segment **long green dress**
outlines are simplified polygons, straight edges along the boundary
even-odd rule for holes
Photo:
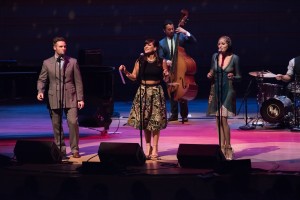
[[[212,56],[211,69],[213,75],[210,93],[208,103],[208,107],[207,116],[219,116],[219,110],[220,111],[220,115],[225,117],[232,116],[236,116],[236,93],[234,89],[234,82],[235,82],[241,79],[241,76],[239,64],[239,57],[234,53],[229,63],[226,67],[222,69],[218,64],[217,59],[218,54],[216,53]],[[234,73],[234,79],[230,81],[227,77],[228,73]]]

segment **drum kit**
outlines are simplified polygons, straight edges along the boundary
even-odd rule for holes
[[[297,78],[287,86],[287,90],[291,93],[293,97],[293,102],[289,97],[284,95],[284,89],[282,85],[275,84],[269,83],[264,83],[264,80],[270,78],[274,78],[277,76],[269,71],[255,71],[253,72],[249,72],[249,76],[250,75],[256,78],[257,82],[258,91],[257,92],[257,100],[259,107],[259,112],[261,117],[263,121],[268,123],[272,125],[280,125],[280,127],[289,127],[296,130],[300,130],[299,122],[300,110],[300,78],[297,82]],[[260,121],[257,118],[256,122]],[[252,125],[257,125],[256,123]]]

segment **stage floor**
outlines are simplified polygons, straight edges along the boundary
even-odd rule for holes
[[[259,121],[253,130],[241,130],[240,127],[246,124],[244,107],[239,100],[237,106],[241,107],[239,114],[236,117],[229,119],[231,130],[232,140],[232,144],[235,154],[235,159],[251,159],[252,167],[272,171],[300,171],[300,132],[293,132],[286,128],[275,128],[264,122],[259,118]],[[22,104],[4,105],[0,106],[0,137],[1,141],[0,150],[1,154],[13,157],[13,150],[15,145],[15,141],[19,139],[31,139],[52,140],[52,129],[46,105],[37,103],[38,104]],[[176,153],[180,144],[218,144],[217,127],[214,118],[206,117],[206,108],[207,104],[206,100],[197,100],[189,102],[189,107],[190,113],[188,122],[183,124],[179,121],[169,123],[166,129],[162,130],[159,143],[159,152],[161,161],[177,161]],[[131,106],[131,102],[115,102],[114,109],[114,117],[107,137],[100,137],[100,131],[104,129],[101,127],[80,127],[80,153],[82,157],[79,159],[74,159],[74,163],[80,163],[89,159],[92,161],[98,160],[97,156],[92,158],[98,151],[99,146],[101,142],[136,143],[140,143],[140,131],[126,125],[127,117]],[[252,125],[258,117],[256,99],[251,99],[248,103],[248,118],[247,122]],[[67,135],[68,129],[64,118],[64,129]]]
[[[266,175],[274,180],[276,175],[283,175],[291,176],[298,180],[300,169],[300,132],[292,132],[287,127],[279,128],[264,122],[259,116],[257,103],[255,99],[250,99],[248,102],[247,123],[253,125],[258,118],[258,121],[252,130],[241,130],[240,127],[246,125],[245,114],[245,106],[242,100],[237,101],[237,109],[239,112],[237,116],[229,119],[231,130],[232,140],[232,144],[235,154],[235,160],[251,160],[252,171],[250,173],[254,176],[260,175],[260,180],[265,180]],[[176,155],[180,144],[218,144],[217,126],[214,118],[206,117],[207,100],[196,100],[189,102],[189,107],[190,113],[188,122],[183,124],[179,121],[169,123],[166,129],[161,131],[159,143],[159,151],[160,159],[156,161],[146,161],[145,165],[141,167],[134,167],[127,171],[120,172],[122,177],[126,176],[135,177],[146,176],[165,177],[164,183],[169,184],[168,188],[172,191],[170,181],[174,183],[182,180],[183,186],[185,181],[189,183],[195,178],[203,178],[207,180],[211,177],[215,177],[215,172],[211,169],[197,169],[181,168],[178,164],[177,156]],[[25,164],[23,165],[15,164],[8,166],[2,172],[6,178],[2,179],[1,185],[10,179],[7,175],[11,175],[17,180],[20,174],[42,173],[44,178],[38,179],[46,179],[51,182],[55,180],[49,180],[49,176],[55,174],[52,178],[59,176],[69,176],[78,177],[82,175],[79,169],[84,161],[99,162],[98,151],[101,142],[131,143],[140,143],[140,131],[126,125],[127,117],[131,106],[131,102],[115,102],[114,107],[114,117],[107,137],[103,137],[99,134],[103,127],[80,127],[80,150],[81,158],[77,159],[71,157],[68,163],[53,165]],[[0,151],[1,155],[13,158],[14,154],[13,152],[17,140],[24,139],[47,141],[52,141],[52,129],[46,105],[38,103],[34,104],[22,104],[9,104],[0,106]],[[5,191],[13,192],[13,190],[8,188],[12,183],[2,187],[2,194],[6,194]],[[273,181],[269,181],[265,186],[261,186],[262,190],[266,190],[268,186],[272,185]],[[64,118],[64,130],[68,135],[68,129]],[[103,179],[106,173],[111,173],[106,171],[94,176],[100,175]],[[206,199],[211,199],[211,192],[207,191]],[[108,182],[115,184],[112,180],[116,179],[115,175]],[[251,183],[255,185],[261,185],[256,181]],[[136,177],[131,183],[141,179]],[[122,182],[118,181],[117,185],[121,187]],[[67,152],[71,152],[68,146]]]

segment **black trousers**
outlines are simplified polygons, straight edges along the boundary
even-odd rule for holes
[[[178,105],[179,103],[180,110],[180,114],[182,118],[187,118],[188,114],[188,107],[187,100],[183,100],[177,101],[174,100],[174,93],[171,93],[170,103],[171,107],[171,115],[174,116],[178,116]]]

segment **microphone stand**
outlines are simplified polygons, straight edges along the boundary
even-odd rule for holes
[[[64,88],[64,72],[63,74],[63,78],[61,75],[61,57],[60,55],[57,59],[58,64],[59,62],[58,68],[59,66],[59,89],[60,87],[59,94],[59,118],[60,116],[59,122],[60,120],[59,129],[60,145],[59,144],[60,153],[63,153],[61,152],[62,148],[62,125],[63,109],[63,100],[64,90],[63,92]],[[63,80],[63,84],[62,82]]]
[[[141,88],[142,77],[145,77],[144,76],[144,70],[143,72],[143,76],[142,76],[141,69],[141,65],[142,67],[141,61],[143,54],[141,54],[139,58],[139,69],[140,85],[139,90],[140,96],[139,101],[140,99],[140,141],[141,149],[143,149],[143,143],[142,139],[144,124],[144,117],[142,107],[142,86]],[[145,91],[146,93],[146,90]]]
[[[245,125],[239,127],[239,129],[244,130],[252,130],[256,128],[254,126],[250,126],[248,123],[248,117],[247,115],[248,113],[247,98],[250,92],[250,87],[252,83],[252,79],[253,80],[252,78],[249,83],[244,96],[243,101],[245,104]],[[242,107],[242,104],[241,105]]]
[[[218,122],[218,134],[219,144],[221,147],[221,109],[220,111],[221,107],[222,93],[222,86],[220,85],[222,82],[222,68],[217,65],[219,65],[218,62],[219,52],[216,56],[216,66],[215,64],[217,74],[216,72],[217,77],[216,80],[217,88],[216,86],[217,94],[217,102]],[[220,77],[221,75],[221,79],[220,81]],[[221,87],[221,92],[220,90]]]
[[[144,118],[143,120],[142,104],[142,96],[141,91],[142,93],[141,87],[140,85],[140,144],[142,149],[143,149],[142,134],[143,126],[143,122]]]

